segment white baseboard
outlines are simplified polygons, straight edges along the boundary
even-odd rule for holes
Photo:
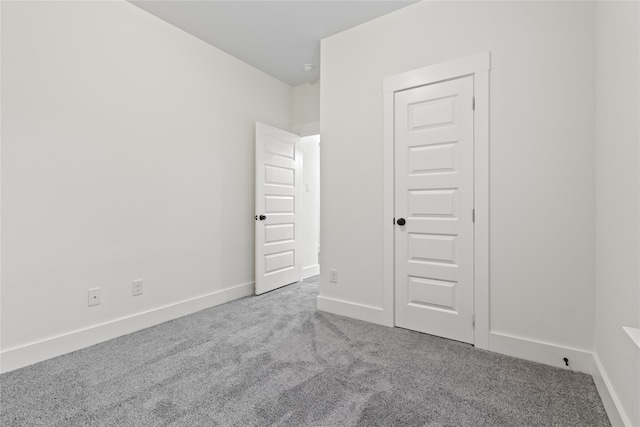
[[[385,325],[384,318],[384,311],[382,308],[364,305],[346,301],[321,296],[317,296],[317,309],[323,311],[356,319],[382,325]]]
[[[622,406],[600,361],[596,353],[594,351],[593,356],[594,371],[592,374],[593,379],[610,421],[613,427],[632,427],[632,425]]]
[[[593,374],[593,352],[582,350],[513,336],[496,332],[489,332],[489,350],[495,352],[511,356],[544,364],[590,374]],[[566,366],[563,358],[569,358],[569,367]]]
[[[254,283],[250,282],[171,304],[85,328],[5,350],[0,353],[0,373],[7,372],[96,344],[171,320],[240,298],[254,294]]]
[[[320,274],[320,266],[319,264],[315,264],[315,265],[304,267],[302,269],[301,277],[303,280],[309,277],[315,276]]]

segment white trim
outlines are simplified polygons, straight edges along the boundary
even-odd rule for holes
[[[320,274],[320,264],[316,264],[311,266],[303,267],[302,271],[301,280]]]
[[[640,348],[640,329],[638,328],[629,327],[623,326],[623,329],[636,346],[636,347]]]
[[[632,427],[632,425],[622,406],[602,365],[595,351],[593,354],[593,369],[592,376],[598,392],[610,422],[613,427]]]
[[[383,82],[384,98],[383,191],[383,317],[382,325],[394,326],[394,229],[393,225],[394,207],[394,92],[469,75],[474,75],[475,115],[474,113],[474,205],[476,212],[476,220],[474,228],[474,250],[475,254],[474,283],[474,301],[475,321],[474,344],[477,348],[489,349],[489,327],[490,323],[489,308],[489,163],[489,86],[490,51],[431,66],[385,78]]]
[[[383,294],[384,326],[394,327],[395,323],[395,295],[394,286],[395,276],[394,223],[395,191],[394,186],[395,174],[394,167],[395,163],[394,136],[395,132],[394,109],[394,92],[384,92],[384,133],[383,156],[383,256],[382,264]]]
[[[327,312],[352,318],[376,324],[385,325],[384,320],[384,312],[382,308],[365,305],[331,298],[322,296],[317,296],[317,310]]]
[[[5,350],[0,353],[0,372],[4,373],[10,371],[90,346],[171,320],[250,295],[254,294],[254,282],[250,282],[171,304],[85,328]]]
[[[490,51],[458,59],[425,67],[385,78],[383,84],[383,90],[385,93],[394,92],[446,80],[490,70]]]
[[[495,332],[490,332],[489,337],[489,351],[507,355],[560,368],[568,369],[589,374],[593,373],[593,354],[589,351],[523,338]],[[569,367],[566,366],[563,358],[569,358]]]
[[[474,204],[475,210],[474,243],[474,303],[475,323],[474,346],[485,349],[489,347],[490,309],[490,241],[489,227],[490,211],[490,191],[489,172],[490,168],[489,147],[489,69],[484,69],[475,73],[474,78],[475,111],[474,118]]]

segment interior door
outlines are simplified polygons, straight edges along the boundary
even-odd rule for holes
[[[300,136],[260,123],[256,123],[256,170],[255,263],[255,293],[260,294],[300,280],[299,241],[299,226],[301,178]]]
[[[402,91],[395,93],[395,204],[395,322],[397,326],[473,344],[473,270],[474,266],[473,239],[473,76],[461,78]]]

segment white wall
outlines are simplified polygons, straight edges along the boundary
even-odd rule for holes
[[[322,41],[321,102],[322,165],[321,255],[321,298],[334,301],[342,314],[350,315],[382,307],[382,228],[382,215],[383,77],[490,50],[492,55],[490,106],[490,304],[491,328],[493,332],[586,351],[593,349],[594,299],[594,47],[594,7],[593,3],[548,2],[422,2],[331,37]],[[339,284],[328,282],[328,269],[339,269]]]
[[[639,28],[640,10],[638,2],[598,2],[596,9],[597,93],[596,151],[596,287],[595,353],[603,376],[617,399],[620,413],[629,426],[640,426],[640,350],[623,331],[622,326],[640,328],[640,149],[639,119],[640,115],[640,58]]]
[[[292,119],[293,123],[293,132],[303,136],[319,134],[320,106],[320,82],[312,82],[314,83],[305,84],[293,87],[292,91],[293,113]]]
[[[252,292],[254,268],[254,123],[259,121],[287,129],[292,125],[292,88],[124,1],[106,2],[2,2],[2,340],[3,370],[73,349],[206,306]],[[87,289],[102,286],[102,305],[87,308]],[[131,280],[144,278],[144,295],[131,297]],[[95,338],[79,330],[102,324]],[[135,323],[136,315],[161,307],[160,314],[143,314],[144,322]],[[172,306],[183,301],[181,310]]]
[[[301,224],[302,232],[302,279],[319,274],[319,257],[318,253],[319,249],[320,233],[320,135],[305,136],[301,140],[301,146],[303,161],[303,183]]]
[[[318,252],[319,248],[320,218],[320,150],[319,146],[320,140],[319,134],[320,104],[320,82],[316,82],[292,87],[292,131],[302,136],[301,144],[303,161],[303,188],[301,222],[302,249],[301,253],[302,261],[302,279],[319,274]]]

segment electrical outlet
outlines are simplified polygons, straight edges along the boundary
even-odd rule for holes
[[[337,269],[331,269],[329,270],[330,274],[330,282],[333,283],[338,283],[338,273]]]
[[[101,302],[101,288],[93,288],[88,290],[88,306],[92,306],[99,305]]]
[[[139,280],[134,280],[132,283],[132,295],[135,296],[143,294],[143,280],[141,279],[137,279]]]

